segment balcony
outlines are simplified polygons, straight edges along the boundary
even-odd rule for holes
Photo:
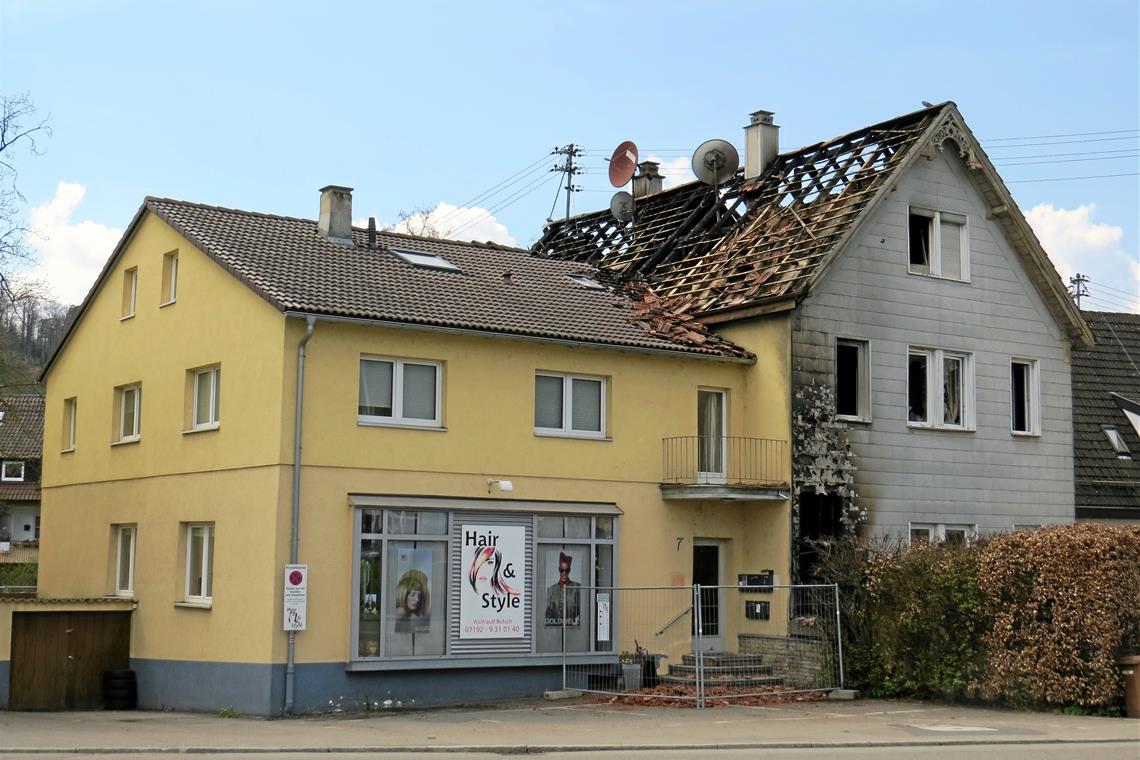
[[[680,500],[781,501],[789,497],[790,486],[786,474],[790,466],[787,442],[782,440],[739,437],[683,436],[663,439],[663,475],[660,487],[664,498]]]

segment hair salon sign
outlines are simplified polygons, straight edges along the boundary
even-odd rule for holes
[[[521,638],[525,636],[524,623],[525,603],[525,529],[521,527],[463,525],[461,531],[461,566],[464,576],[461,581],[460,610],[460,639]]]

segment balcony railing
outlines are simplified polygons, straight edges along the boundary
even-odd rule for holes
[[[782,440],[742,437],[684,436],[663,439],[663,472],[662,483],[668,485],[693,485],[763,487],[786,487],[788,483],[786,473],[789,465],[787,442]]]
[[[38,565],[38,545],[10,544],[9,551],[0,551],[0,596],[34,593],[37,587]]]

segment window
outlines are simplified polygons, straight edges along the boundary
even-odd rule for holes
[[[1102,428],[1112,447],[1118,459],[1133,459],[1128,447],[1120,433],[1114,426],[1103,426]]]
[[[160,296],[160,307],[176,302],[178,275],[178,252],[172,252],[164,255],[163,260],[162,282],[161,286],[162,288]]]
[[[560,653],[564,650],[583,653],[613,650],[611,631],[616,600],[610,591],[614,578],[616,520],[613,515],[419,509],[413,506],[359,507],[355,510],[354,597],[351,654],[353,661],[417,657],[433,659]],[[488,630],[474,634],[464,626],[480,623],[483,596],[494,596],[496,587],[501,597],[520,596],[521,605],[499,616],[513,621],[510,631]],[[477,542],[490,532],[497,535],[483,545]],[[608,615],[605,626],[598,622],[599,610]],[[382,497],[383,501],[400,502],[399,497]]]
[[[908,406],[908,423],[913,426],[952,429],[972,430],[974,425],[973,397],[974,393],[972,355],[934,349],[921,349],[911,348],[908,352],[908,386],[907,390]],[[941,387],[941,394],[930,392]]]
[[[135,315],[136,307],[137,285],[137,267],[128,269],[124,273],[124,278],[122,300],[121,319],[128,319]]]
[[[968,231],[966,217],[962,215],[911,207],[908,216],[908,230],[909,272],[962,281],[969,281]]]
[[[727,471],[726,464],[727,393],[721,390],[699,389],[697,401],[698,461],[698,478],[701,483],[725,483]]]
[[[62,420],[62,428],[61,451],[68,452],[74,450],[76,443],[77,421],[77,397],[65,399]]]
[[[606,287],[590,276],[583,274],[567,274],[566,277],[577,284],[588,289],[606,291]]]
[[[219,424],[220,378],[220,367],[217,366],[193,371],[193,405],[192,430],[212,429],[217,428]]]
[[[133,594],[133,582],[135,558],[136,526],[132,525],[115,526],[116,558],[115,594],[129,596]]]
[[[391,251],[405,261],[418,267],[460,272],[461,271],[459,267],[449,261],[438,255],[425,252],[418,252],[400,249],[392,248]]]
[[[139,440],[140,436],[141,412],[141,385],[135,384],[121,387],[115,389],[115,403],[116,425],[114,443],[125,443]]]
[[[866,341],[838,338],[836,342],[836,375],[835,379],[836,413],[841,418],[859,421],[869,421],[871,416],[870,401],[870,376],[869,345]]]
[[[542,435],[557,435],[602,438],[605,434],[605,379],[583,376],[537,373],[535,380],[535,433]]]
[[[186,525],[186,573],[185,600],[191,602],[210,602],[213,590],[212,584],[214,539],[214,525],[209,523]]]
[[[0,470],[0,480],[5,481],[23,481],[25,477],[25,461],[20,461],[4,460],[2,466],[2,470]]]
[[[441,364],[436,362],[389,359],[362,358],[360,364],[358,422],[370,424],[396,424],[438,428],[441,424],[440,407],[440,380]]]
[[[977,533],[976,525],[932,523],[911,523],[909,527],[910,544],[936,541],[952,545],[967,545],[973,541]]]
[[[1039,366],[1036,360],[1012,358],[1011,363],[1011,432],[1016,435],[1040,435]]]

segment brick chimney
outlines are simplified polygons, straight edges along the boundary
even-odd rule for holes
[[[661,192],[663,185],[663,178],[659,171],[659,162],[644,161],[638,164],[638,173],[633,177],[632,194],[635,199],[656,193]]]
[[[779,126],[773,123],[774,112],[761,110],[751,114],[751,123],[745,127],[745,180],[761,175],[772,163],[779,154]]]
[[[352,229],[351,225],[352,211],[352,188],[342,186],[330,185],[321,188],[320,211],[318,222],[318,234],[322,237],[336,243],[352,245]]]

